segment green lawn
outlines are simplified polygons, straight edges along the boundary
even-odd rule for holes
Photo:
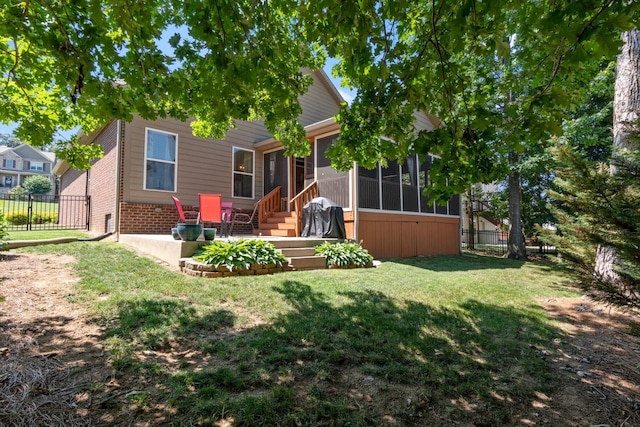
[[[6,213],[14,211],[28,211],[29,202],[26,200],[6,200],[0,199],[0,210]],[[32,208],[34,212],[44,212],[48,213],[57,214],[58,210],[58,203],[40,202],[32,202]]]
[[[489,425],[518,424],[510,415],[515,405],[527,405],[554,387],[554,374],[541,352],[562,335],[536,301],[540,298],[573,295],[561,274],[551,266],[473,255],[388,261],[374,269],[310,271],[218,279],[194,278],[166,269],[150,259],[140,258],[114,242],[81,242],[62,245],[51,245],[21,250],[71,254],[77,258],[76,270],[81,279],[70,299],[89,307],[95,321],[104,326],[108,355],[121,380],[135,383],[143,391],[117,410],[137,411],[141,415],[161,406],[172,425],[209,425],[232,418],[234,426],[273,425],[346,425],[361,426],[389,424],[389,415],[403,425],[420,424],[417,413],[437,414],[445,425]],[[181,358],[142,356],[146,354],[182,354]],[[367,403],[367,396],[373,396],[374,404]]]
[[[81,230],[54,230],[56,229],[49,230],[43,229],[45,230],[16,231],[8,231],[8,236],[6,240],[40,240],[57,238],[62,237],[71,237],[84,238],[88,237],[88,233]]]

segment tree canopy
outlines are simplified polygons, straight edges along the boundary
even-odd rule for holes
[[[0,145],[4,145],[5,146],[14,148],[17,147],[23,143],[18,139],[12,135],[6,134],[0,134]]]
[[[613,94],[615,67],[615,61],[602,65],[600,70],[585,88],[587,95],[582,103],[570,112],[567,119],[562,122],[562,142],[571,147],[576,154],[586,161],[595,162],[609,162],[612,150]],[[529,144],[522,153],[519,168],[522,180],[522,219],[525,235],[529,237],[537,233],[536,225],[554,224],[556,220],[550,209],[553,202],[549,197],[548,190],[555,190],[554,181],[558,165],[555,157],[548,148],[555,145],[557,138],[547,141],[543,141],[539,144]],[[482,195],[488,202],[490,216],[501,219],[508,219],[508,209],[509,191],[506,178],[498,182],[497,191]]]
[[[409,152],[439,154],[440,160],[434,163],[432,181],[439,189],[435,196],[444,198],[473,182],[488,182],[505,171],[496,154],[511,149],[520,150],[527,141],[543,139],[561,130],[558,118],[580,99],[584,64],[616,55],[620,44],[619,34],[637,21],[639,3],[612,0],[569,2],[526,0],[497,2],[413,0],[343,2],[335,0],[301,1],[290,0],[225,2],[156,0],[132,2],[122,0],[61,2],[41,1],[12,3],[0,11],[0,60],[4,81],[1,91],[0,121],[18,123],[16,136],[35,145],[48,144],[59,129],[83,128],[87,132],[113,118],[130,119],[134,113],[148,119],[170,116],[180,119],[195,117],[194,134],[206,137],[220,137],[238,120],[263,119],[267,129],[282,141],[289,154],[303,154],[309,150],[302,126],[296,121],[301,109],[298,98],[311,84],[304,70],[321,68],[328,56],[339,59],[333,74],[358,93],[351,105],[344,104],[338,118],[342,126],[341,135],[331,154],[336,167],[349,168],[354,160],[368,168],[387,159],[404,159]],[[428,111],[444,123],[437,132],[416,132],[413,115],[416,110]],[[72,155],[75,140],[71,142],[65,154]]]

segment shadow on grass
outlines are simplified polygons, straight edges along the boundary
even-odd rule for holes
[[[129,404],[128,411],[136,416],[167,420],[175,424],[185,423],[211,425],[222,420],[233,420],[233,425],[451,425],[455,424],[498,425],[521,422],[520,415],[527,412],[538,393],[545,393],[553,383],[553,375],[541,349],[561,333],[544,323],[541,309],[518,310],[484,304],[478,301],[466,301],[456,308],[436,307],[410,301],[398,301],[374,291],[344,292],[342,305],[331,304],[325,295],[300,282],[285,281],[275,289],[291,307],[290,311],[265,324],[241,328],[234,326],[236,315],[227,310],[199,313],[182,300],[136,301],[121,306],[119,321],[107,334],[129,348],[129,362],[119,365],[117,351],[112,355],[130,389],[144,389],[149,399],[136,407]],[[153,356],[140,357],[146,351]]]

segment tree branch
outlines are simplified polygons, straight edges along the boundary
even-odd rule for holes
[[[586,22],[581,31],[577,34],[576,39],[566,50],[560,53],[557,57],[552,74],[547,84],[538,95],[532,99],[536,99],[545,94],[550,89],[558,74],[563,61],[567,54],[578,46],[581,41],[583,36],[587,30],[613,2],[613,0],[607,0],[588,22]],[[556,53],[561,49],[567,38],[563,38],[557,48]]]
[[[9,85],[11,78],[12,74],[15,78],[15,72],[17,69],[19,65],[20,53],[19,55],[18,41],[16,37],[13,37],[13,41],[15,49],[14,51],[15,53],[15,58],[14,63],[11,69],[8,71],[7,76],[7,81],[5,85],[5,91]]]
[[[62,22],[57,14],[51,5],[45,0],[37,0],[50,12],[57,25],[58,28],[64,37],[65,41],[65,47],[68,52],[76,52],[75,47],[71,41],[67,32]]]

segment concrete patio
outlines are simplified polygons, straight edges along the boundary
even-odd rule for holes
[[[141,252],[163,261],[173,267],[179,267],[181,259],[191,257],[198,248],[208,243],[201,238],[196,241],[190,241],[174,240],[170,234],[164,235],[138,234],[120,234],[119,242],[133,247]],[[338,242],[342,240],[336,239],[292,237],[241,235],[236,235],[231,237],[216,237],[216,240],[223,240],[244,238],[265,240],[270,242],[289,259],[289,265],[295,270],[318,269],[326,268],[325,258],[316,256],[314,247],[326,241]]]

